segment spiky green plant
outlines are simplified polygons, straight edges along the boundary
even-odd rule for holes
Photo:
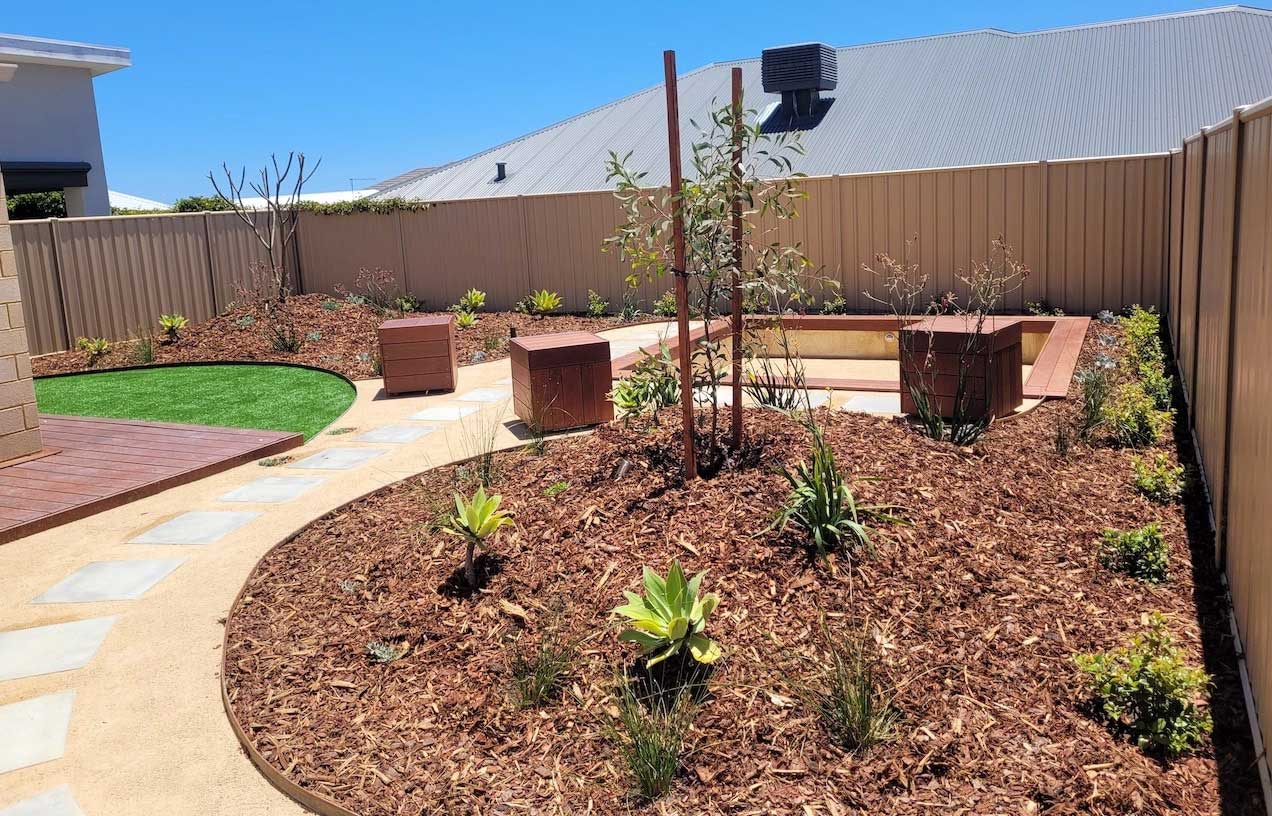
[[[79,337],[76,342],[76,348],[86,354],[86,366],[90,368],[94,367],[100,359],[110,351],[111,345],[105,338],[93,338]]]
[[[465,577],[470,587],[476,587],[478,582],[474,562],[474,552],[477,545],[485,546],[485,542],[502,527],[512,523],[511,515],[499,509],[502,498],[498,494],[487,496],[484,486],[479,486],[468,502],[458,493],[454,494],[456,513],[442,529],[447,533],[464,539],[466,543],[464,566]]]
[[[605,729],[615,743],[641,798],[651,801],[663,796],[670,788],[681,765],[687,739],[697,707],[690,695],[680,695],[669,708],[644,705],[628,685],[623,685],[616,702],[619,714],[617,727],[611,726]]]
[[[784,529],[792,524],[806,535],[815,552],[821,556],[838,549],[852,549],[858,546],[870,547],[869,531],[862,521],[854,496],[837,467],[834,452],[817,426],[810,423],[808,427],[812,436],[812,462],[801,461],[792,469],[784,468],[782,472],[791,487],[791,492],[770,529]]]
[[[899,715],[878,682],[876,665],[858,638],[845,643],[833,645],[830,663],[816,681],[802,688],[799,693],[818,718],[835,744],[849,752],[864,750],[892,738]]]
[[[532,292],[522,301],[518,305],[521,310],[532,316],[542,317],[558,310],[562,304],[562,297],[557,293],[545,289]]]
[[[179,338],[179,331],[188,325],[188,320],[185,316],[178,314],[165,314],[160,316],[159,321],[159,325],[165,335],[165,342],[170,343],[176,342]]]
[[[705,572],[686,580],[680,562],[674,558],[665,579],[646,566],[643,570],[644,597],[626,590],[627,603],[615,608],[614,612],[629,619],[631,626],[620,633],[619,640],[638,644],[647,658],[645,667],[651,667],[687,648],[694,659],[701,663],[713,663],[721,654],[720,646],[703,634],[707,620],[719,603],[719,596],[711,592],[699,598],[699,591]]]
[[[455,323],[457,328],[461,330],[471,328],[477,324],[477,316],[472,311],[457,311],[455,317]]]
[[[473,288],[469,288],[460,298],[454,309],[455,311],[475,313],[483,309],[486,301],[486,293],[480,290]]]
[[[530,708],[543,705],[559,692],[564,678],[569,674],[575,653],[574,643],[561,639],[555,632],[547,632],[536,647],[530,648],[518,644],[513,650],[508,660],[508,669],[511,680],[511,691],[514,702],[519,708]]]
[[[1105,423],[1105,410],[1111,388],[1108,376],[1104,369],[1094,368],[1081,371],[1076,376],[1082,391],[1082,399],[1078,429],[1080,438],[1085,441],[1089,441],[1095,431]]]

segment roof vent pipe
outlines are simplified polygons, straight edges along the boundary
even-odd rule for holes
[[[837,55],[835,50],[826,44],[813,42],[763,49],[761,61],[762,84],[765,92],[782,94],[781,117],[789,122],[813,119],[818,112],[821,100],[819,92],[834,90],[837,86]]]
[[[506,162],[496,162],[496,175],[494,181],[497,182],[503,182],[506,178]]]

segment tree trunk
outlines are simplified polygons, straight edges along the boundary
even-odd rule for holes
[[[466,580],[473,589],[477,588],[478,581],[474,564],[474,554],[476,542],[470,538],[467,543],[464,567]]]

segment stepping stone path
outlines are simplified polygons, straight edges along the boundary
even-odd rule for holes
[[[494,403],[509,399],[512,395],[510,390],[505,388],[477,388],[464,393],[455,398],[460,401],[487,403]]]
[[[60,758],[63,754],[75,691],[65,691],[0,706],[0,734],[5,735],[0,741],[0,774]]]
[[[356,438],[356,441],[374,443],[403,444],[408,443],[437,430],[437,426],[397,425],[392,425],[372,430],[362,434]]]
[[[76,801],[67,785],[61,785],[8,807],[0,808],[0,816],[84,816],[84,813]]]
[[[879,414],[885,413],[900,414],[900,395],[896,393],[880,393],[878,394],[864,394],[851,397],[841,406],[840,410],[848,412],[861,412]]]
[[[480,408],[474,405],[441,404],[443,405],[432,406],[410,416],[413,420],[436,421],[456,421],[478,412]]]
[[[10,680],[82,668],[94,656],[117,618],[110,616],[10,631],[0,633],[0,681]]]
[[[188,545],[204,545],[213,543],[260,516],[260,512],[214,511],[191,511],[179,516],[131,539],[128,543],[139,544]]]
[[[288,468],[328,470],[346,470],[354,468],[384,453],[383,449],[359,448],[329,448],[316,454],[301,460],[289,463]]]
[[[256,480],[220,496],[216,501],[229,502],[266,503],[280,503],[290,501],[328,480],[322,477],[290,477],[268,476]]]
[[[153,586],[185,562],[186,558],[169,559],[147,559],[91,562],[56,584],[32,602],[39,604],[132,600],[140,597]]]

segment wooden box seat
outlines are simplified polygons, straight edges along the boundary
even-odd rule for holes
[[[965,364],[964,389],[965,418],[972,420],[1010,415],[1023,403],[1023,358],[1020,321],[1009,318],[986,318],[978,333],[975,319],[958,316],[927,318],[903,327],[898,345],[901,374],[901,406],[903,414],[917,413],[910,385],[920,387],[944,418],[955,414],[959,381],[960,359]]]
[[[609,341],[584,331],[513,338],[510,342],[514,405],[515,414],[529,425],[545,431],[565,429],[608,422],[613,419],[613,406],[607,396],[611,383],[611,365]]]
[[[455,389],[457,375],[457,364],[454,315],[441,315],[396,319],[383,322],[378,330],[382,371],[385,391],[390,395],[412,392]]]

